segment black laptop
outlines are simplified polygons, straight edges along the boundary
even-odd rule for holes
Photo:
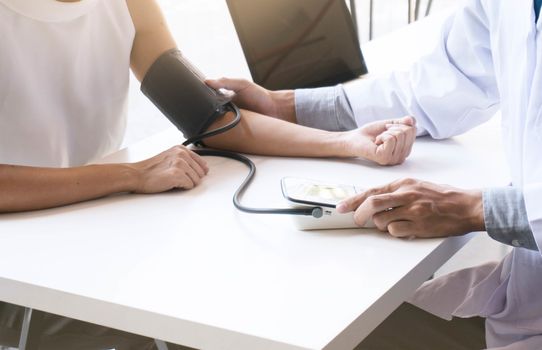
[[[358,77],[368,72],[367,71],[351,16],[344,0],[226,0],[254,81],[258,84],[273,90],[315,87],[335,85]]]

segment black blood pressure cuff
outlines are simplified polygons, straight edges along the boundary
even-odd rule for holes
[[[226,112],[225,105],[229,103],[230,99],[212,89],[205,84],[203,75],[187,60],[183,57],[179,49],[172,49],[161,55],[150,67],[141,84],[141,90],[168,119],[183,133],[185,138],[189,139],[202,133],[209,128],[212,123]]]

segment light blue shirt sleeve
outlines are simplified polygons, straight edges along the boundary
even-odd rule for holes
[[[298,124],[314,128],[332,131],[345,131],[357,128],[352,109],[341,84],[337,86],[313,89],[303,89],[295,90],[295,100],[296,116]]]
[[[483,195],[484,218],[487,233],[492,238],[504,244],[516,247],[520,247],[532,250],[538,250],[536,242],[532,231],[530,227],[522,191],[519,188],[511,187],[493,188],[484,190]]]

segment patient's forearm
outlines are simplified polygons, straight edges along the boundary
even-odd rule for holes
[[[336,133],[304,127],[299,125],[245,110],[242,110],[242,118],[239,125],[226,133],[204,140],[207,146],[246,153],[279,156],[326,157],[350,157],[354,156],[345,144],[342,133]],[[209,129],[213,129],[225,124],[233,119],[231,114],[227,114],[212,125]]]
[[[164,192],[173,189],[192,189],[200,183],[209,170],[205,161],[198,155],[184,146],[175,146],[153,157],[134,163],[94,165],[63,169],[0,165],[0,213],[42,209],[74,203],[97,198],[116,193],[125,192],[143,193],[147,194]]]
[[[134,172],[130,167],[119,164],[111,165],[96,165],[74,168],[61,169],[28,167],[7,165],[0,165],[0,213],[33,210],[54,207],[101,197],[114,193],[128,191],[133,188]]]

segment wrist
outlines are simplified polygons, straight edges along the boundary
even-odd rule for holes
[[[270,91],[271,98],[276,106],[276,111],[278,116],[283,120],[294,123],[297,123],[296,113],[295,106],[295,94],[294,90],[282,90],[280,91]]]
[[[138,190],[141,180],[142,176],[142,172],[137,165],[137,163],[130,164],[126,163],[124,164],[116,164],[110,165],[113,167],[112,172],[114,174],[114,178],[113,183],[115,188],[115,192],[119,193],[124,192],[135,192]]]
[[[359,156],[356,151],[352,145],[352,135],[350,131],[342,132],[322,131],[326,135],[321,139],[325,140],[325,145],[322,147],[326,147],[329,151],[329,154],[325,155],[330,157],[345,158],[351,158]]]
[[[371,145],[372,141],[368,140],[362,135],[361,136],[357,129],[355,130],[344,131],[334,132],[329,132],[335,140],[336,149],[335,154],[336,157],[345,158],[361,158],[373,161],[375,161],[374,157],[371,157],[370,150],[371,152]]]
[[[483,205],[483,200],[482,191],[478,190],[471,190],[465,192],[466,200],[467,205],[465,206],[468,210],[467,216],[468,220],[467,220],[469,227],[468,231],[471,232],[485,231],[485,225]]]

